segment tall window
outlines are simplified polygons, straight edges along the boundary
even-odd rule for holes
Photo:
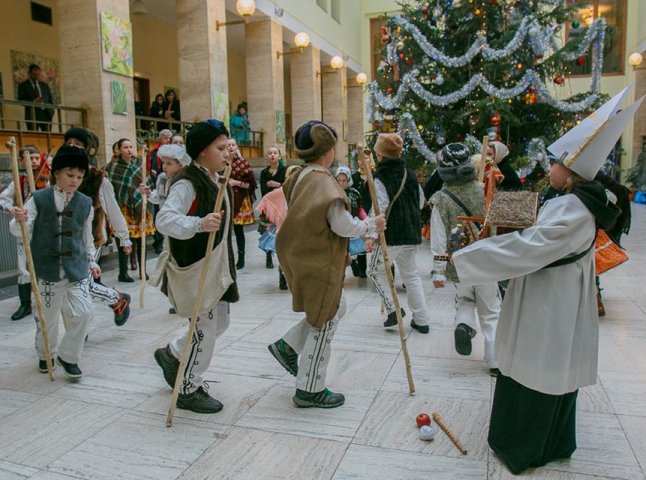
[[[604,60],[602,74],[623,74],[625,62],[626,22],[627,0],[576,0],[576,4],[581,4],[578,8],[574,19],[568,26],[567,34],[568,38],[574,38],[582,36],[595,19],[602,17],[606,19],[607,25],[604,48]],[[573,61],[572,75],[589,75],[591,71],[591,58],[588,53],[582,66]]]
[[[331,0],[331,17],[339,23],[341,23],[341,0]]]
[[[317,5],[326,12],[328,12],[328,0],[316,0]]]

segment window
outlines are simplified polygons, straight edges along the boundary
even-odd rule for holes
[[[585,30],[596,18],[603,17],[608,22],[605,36],[603,74],[623,74],[625,63],[625,48],[627,0],[576,0],[576,4],[582,4],[578,8],[573,21],[568,25],[567,38],[576,38],[585,34]],[[585,54],[585,64],[579,65],[573,61],[572,75],[589,75],[591,71],[591,59],[590,54]]]
[[[49,25],[53,25],[52,16],[52,9],[44,5],[39,4],[35,2],[30,2],[31,10],[31,17],[33,21]]]
[[[326,12],[328,12],[328,0],[316,0],[317,5],[323,10]]]
[[[331,0],[331,17],[339,23],[341,23],[341,0]]]

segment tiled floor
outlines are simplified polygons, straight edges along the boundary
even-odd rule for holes
[[[346,279],[349,312],[338,327],[329,374],[330,387],[346,393],[347,404],[336,410],[300,410],[292,406],[293,380],[269,355],[265,346],[286,331],[301,315],[292,313],[289,294],[278,290],[278,272],[264,268],[264,255],[256,249],[257,233],[248,231],[247,267],[238,275],[243,302],[232,306],[232,326],[219,340],[207,375],[212,393],[226,405],[220,414],[205,416],[177,409],[172,429],[164,426],[170,393],[151,354],[185,327],[186,320],[168,314],[166,298],[149,286],[143,311],[134,301],[131,319],[121,328],[114,326],[109,309],[98,305],[81,367],[86,375],[75,384],[59,375],[55,383],[37,371],[33,345],[33,320],[9,321],[17,299],[0,300],[0,479],[68,480],[73,479],[344,479],[508,479],[513,477],[486,446],[488,416],[494,383],[481,360],[483,349],[478,335],[472,357],[458,357],[452,346],[453,290],[433,292],[428,274],[431,261],[426,243],[417,255],[433,317],[432,332],[427,337],[406,329],[417,393],[409,396],[398,334],[382,330],[377,297],[364,280]],[[633,227],[625,242],[632,260],[602,277],[608,315],[601,320],[598,384],[581,390],[578,406],[578,449],[571,460],[553,463],[522,476],[546,480],[643,479],[646,468],[646,297],[642,281],[646,279],[646,207],[634,205]],[[432,442],[418,441],[414,418],[421,411],[439,412],[469,450],[462,456],[442,432]],[[138,299],[138,283],[119,286]],[[115,282],[116,272],[107,272],[102,276],[107,283]]]

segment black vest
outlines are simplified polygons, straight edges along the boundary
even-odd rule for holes
[[[171,185],[182,179],[190,181],[196,193],[195,199],[188,213],[189,216],[204,217],[213,211],[218,188],[207,174],[194,164],[190,164],[179,173],[173,177]],[[196,233],[191,239],[182,240],[169,237],[170,248],[172,256],[180,267],[186,267],[200,260],[205,257],[209,232]],[[229,224],[229,231],[227,240],[230,273],[234,281],[222,297],[222,301],[233,303],[239,301],[239,295],[236,280],[236,272],[231,239],[232,225],[231,227],[232,217],[231,212],[226,210],[226,206],[223,202],[224,218]],[[223,240],[224,224],[221,229],[216,232],[214,248]],[[230,205],[232,203],[231,192],[227,187],[227,193]]]
[[[60,275],[61,261],[66,278],[73,283],[89,277],[89,264],[87,254],[87,247],[84,243],[83,236],[84,225],[90,214],[92,205],[91,199],[82,193],[76,192],[69,203],[62,212],[57,212],[54,196],[54,186],[34,192],[33,199],[38,213],[33,225],[32,239],[30,243],[37,277],[42,280],[49,282],[57,282],[61,280]]]
[[[381,181],[385,187],[391,203],[385,234],[387,245],[393,246],[404,245],[416,245],[421,244],[421,219],[419,185],[414,172],[406,168],[403,159],[385,159],[379,162],[374,176]],[[403,175],[407,176],[405,184],[400,196],[392,204],[392,200],[398,192],[402,181]]]

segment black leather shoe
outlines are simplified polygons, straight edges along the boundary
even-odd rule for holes
[[[471,339],[475,336],[476,332],[474,329],[465,324],[461,323],[455,328],[454,334],[455,348],[457,353],[461,355],[466,356],[470,355],[472,351],[472,346]]]
[[[20,302],[20,305],[16,312],[11,316],[11,320],[15,321],[24,318],[32,313],[31,302],[31,284],[30,283],[26,284],[18,284],[18,294]]]
[[[47,364],[46,360],[39,360],[39,364],[38,368],[41,373],[48,373]],[[55,369],[55,359],[52,358],[52,369],[56,370]]]
[[[170,387],[174,389],[180,362],[171,353],[168,345],[165,347],[157,349],[154,353],[154,357],[157,363],[162,369],[164,378]]]
[[[396,312],[391,312],[388,316],[387,320],[384,322],[383,326],[386,328],[392,327],[397,325],[397,319]],[[401,307],[401,317],[404,318],[406,314],[405,310]]]
[[[267,252],[266,255],[266,268],[269,269],[273,269],[274,267],[272,255],[270,252]]]
[[[178,394],[177,408],[192,411],[198,413],[217,413],[223,409],[223,404],[209,395],[201,386],[197,390],[189,394]]]
[[[16,321],[21,319],[24,318],[32,313],[32,311],[31,304],[21,304],[15,313],[11,315],[11,320]]]
[[[124,283],[133,283],[134,281],[135,280],[126,273],[122,275],[119,275],[118,277],[118,281]]]
[[[327,388],[320,392],[312,393],[297,389],[295,394],[292,400],[297,407],[304,408],[335,408],[344,404],[345,399],[343,394],[330,391]]]
[[[419,332],[423,334],[428,334],[430,330],[429,326],[427,325],[420,325],[416,324],[414,318],[411,322],[411,327]]]
[[[74,364],[63,361],[60,357],[57,357],[57,362],[61,367],[62,365],[65,375],[73,379],[81,378],[82,372],[78,366],[78,364]]]

